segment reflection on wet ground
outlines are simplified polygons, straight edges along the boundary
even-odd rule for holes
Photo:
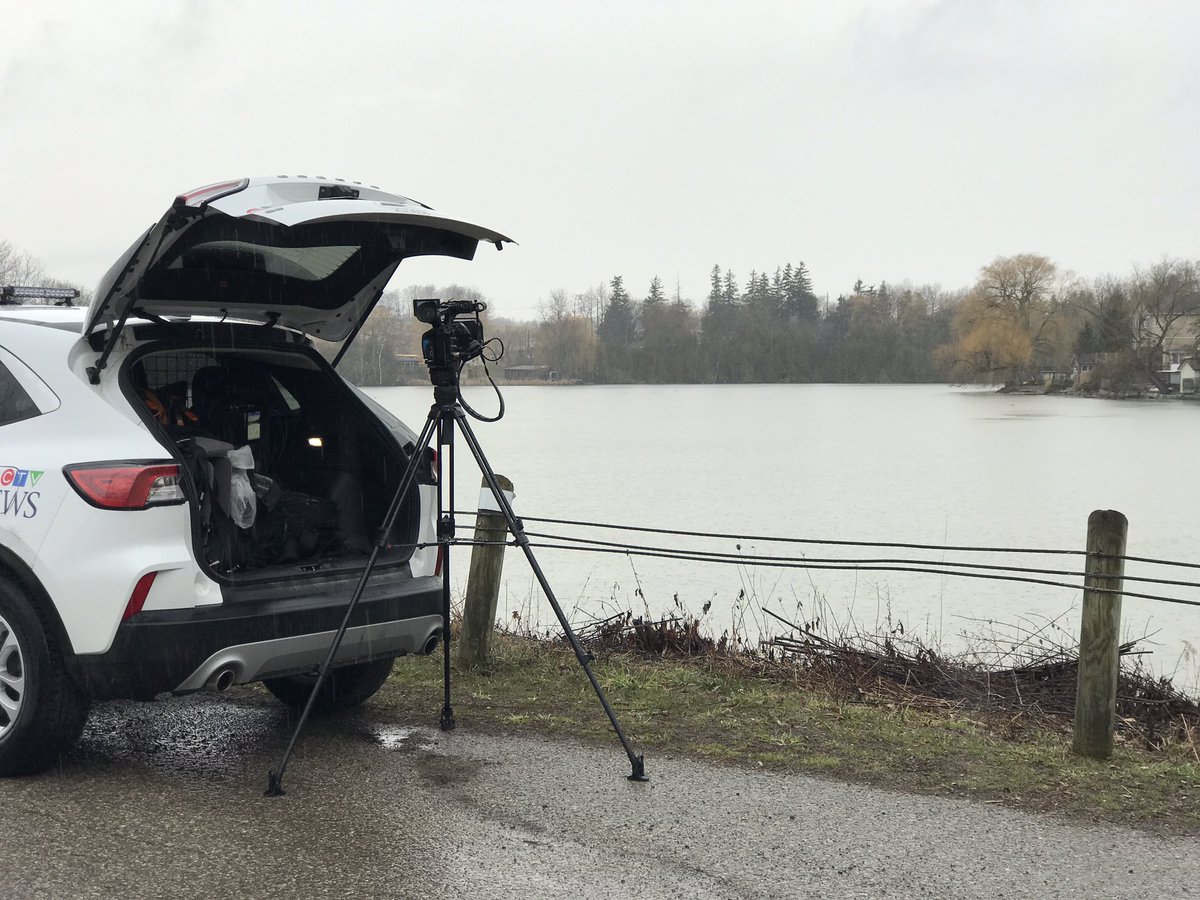
[[[78,748],[66,764],[69,768],[111,765],[140,767],[153,771],[187,773],[207,777],[232,777],[243,770],[246,758],[274,746],[291,726],[291,716],[286,709],[248,690],[232,692],[218,701],[201,695],[161,702],[143,703],[122,701],[94,706]],[[321,723],[315,723],[314,731],[320,731]]]
[[[201,694],[150,703],[119,701],[95,706],[77,748],[64,763],[64,770],[130,767],[181,777],[197,776],[206,779],[232,779],[246,773],[248,761],[261,759],[272,768],[296,725],[293,713],[260,690],[248,686],[217,697]],[[307,743],[323,747],[331,741],[382,748],[387,751],[438,756],[437,729],[374,722],[367,707],[331,717],[310,719],[301,737],[300,749]]]

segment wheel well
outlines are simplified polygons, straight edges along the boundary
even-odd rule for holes
[[[64,625],[48,593],[32,570],[18,557],[7,548],[0,546],[0,575],[8,575],[14,579],[26,590],[29,599],[43,620],[52,630],[55,638],[66,657],[68,668],[75,675],[75,656],[71,642]]]

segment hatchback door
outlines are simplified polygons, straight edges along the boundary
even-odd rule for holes
[[[131,314],[165,317],[215,316],[281,325],[331,342],[352,337],[378,300],[399,263],[407,257],[435,255],[471,260],[481,240],[500,248],[511,239],[490,229],[438,214],[422,203],[357,183],[320,178],[276,176],[218,183],[178,196],[162,218],[139,238],[108,272],[97,288],[82,330],[86,336],[103,323],[119,322]]]

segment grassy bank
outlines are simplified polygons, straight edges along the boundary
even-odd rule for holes
[[[1160,741],[1153,750],[1124,734],[1111,761],[1085,761],[1071,754],[1069,731],[1050,719],[966,710],[949,704],[829,691],[771,662],[721,654],[669,658],[619,650],[602,654],[594,668],[632,741],[647,754],[647,772],[653,777],[655,754],[679,754],[722,763],[865,782],[892,789],[971,798],[1027,809],[1052,811],[1076,821],[1121,823],[1163,833],[1200,834],[1200,757],[1192,740]],[[610,746],[619,759],[621,750],[573,654],[559,643],[499,634],[491,671],[457,672],[455,710],[462,728],[499,733],[531,733]],[[406,718],[427,710],[433,718],[440,703],[441,656],[401,658],[392,677],[373,703]]]

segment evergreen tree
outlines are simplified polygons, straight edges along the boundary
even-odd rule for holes
[[[1076,352],[1081,353],[1093,353],[1097,351],[1098,347],[1098,341],[1095,330],[1090,320],[1084,322],[1084,324],[1080,330],[1076,339],[1075,348]]]
[[[710,309],[714,306],[720,304],[724,298],[724,291],[720,267],[715,263],[710,273],[710,291],[707,298],[707,304]]]
[[[812,289],[812,282],[805,263],[801,261],[793,268],[790,264],[785,267],[782,280],[783,294],[781,305],[785,317],[807,323],[815,324],[819,318],[818,301]]]
[[[722,382],[736,381],[733,337],[739,315],[737,283],[732,270],[726,270],[722,277],[718,267],[714,266],[711,275],[711,290],[701,326],[701,350],[706,379]]]
[[[1096,350],[1108,352],[1127,352],[1132,348],[1134,341],[1133,316],[1131,312],[1131,304],[1124,286],[1119,283],[1110,283],[1101,294],[1099,301],[1098,321],[1096,331]]]
[[[645,305],[653,305],[665,303],[666,297],[663,288],[661,278],[657,275],[652,278],[649,288],[649,292],[645,300]]]
[[[662,383],[669,380],[674,367],[671,357],[675,340],[672,330],[671,316],[660,277],[655,276],[650,283],[649,292],[641,307],[641,334],[634,354],[633,373],[635,380],[644,383]]]
[[[631,299],[623,284],[623,276],[617,275],[610,282],[611,294],[598,330],[601,354],[600,372],[603,380],[611,382],[621,382],[630,378],[630,357],[635,334],[634,310]]]
[[[737,304],[738,300],[738,286],[732,270],[726,270],[723,280],[723,287],[722,294],[724,302],[732,306]]]

